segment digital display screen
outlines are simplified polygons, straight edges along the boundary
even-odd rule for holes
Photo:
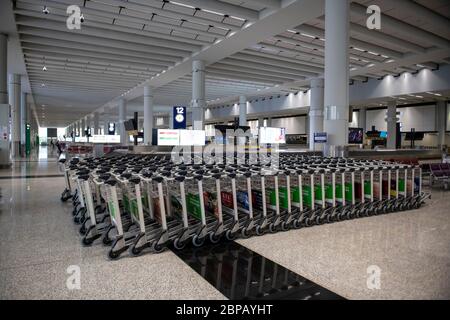
[[[108,134],[110,135],[114,135],[115,133],[115,123],[111,122],[109,123],[108,124]]]
[[[349,128],[349,132],[348,143],[351,144],[363,144],[363,128]]]
[[[158,129],[157,140],[157,145],[160,146],[178,146],[179,144],[180,138],[180,134],[179,130],[163,129]]]
[[[90,142],[93,143],[120,143],[120,135],[94,135],[90,138]]]
[[[47,128],[47,137],[57,137],[57,128]]]
[[[387,136],[387,131],[381,131],[379,135],[380,138],[387,138],[388,134]]]
[[[262,127],[261,127],[259,131],[259,143],[262,144],[285,144],[286,142],[286,132],[285,128]]]

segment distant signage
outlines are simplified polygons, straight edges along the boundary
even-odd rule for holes
[[[158,137],[157,145],[160,146],[178,146],[179,144],[179,137],[180,135],[179,130],[163,129],[158,129],[157,139]]]
[[[157,134],[157,145],[162,146],[204,146],[206,138],[206,132],[203,130],[187,130],[179,129],[181,130],[171,129],[158,129]]]
[[[259,132],[259,143],[262,144],[285,144],[286,142],[286,132],[285,128],[264,127],[260,127]]]
[[[90,142],[95,143],[120,143],[120,135],[93,135],[91,139],[90,138]]]
[[[327,133],[325,132],[317,132],[319,133],[314,133],[314,143],[327,143]]]
[[[186,129],[186,107],[182,106],[174,106],[173,109],[173,129]]]
[[[108,135],[115,135],[115,123],[111,122],[109,123],[108,124]]]

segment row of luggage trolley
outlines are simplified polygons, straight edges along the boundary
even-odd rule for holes
[[[223,239],[231,240],[270,233],[404,210],[419,208],[427,196],[422,190],[421,169],[417,167],[383,161],[312,157],[294,154],[281,156],[276,167],[271,166],[270,161],[251,164],[174,164],[169,157],[149,155],[125,155],[113,157],[61,160],[65,172],[66,188],[61,196],[62,202],[72,198],[74,222],[80,225],[83,245],[88,246],[98,241],[109,247],[108,256],[114,260],[127,251],[132,255],[139,255],[145,251],[161,252],[170,245],[181,251],[188,243],[200,248],[206,241],[217,243]]]

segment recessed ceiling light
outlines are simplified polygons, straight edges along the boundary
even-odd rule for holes
[[[43,83],[42,82],[41,87],[45,87],[45,84]]]
[[[49,14],[50,13],[47,7],[48,6],[44,6],[42,12],[45,14]]]
[[[44,65],[42,69],[43,71],[47,71],[47,67]]]

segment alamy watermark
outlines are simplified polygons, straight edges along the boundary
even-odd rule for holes
[[[81,270],[79,266],[77,265],[69,265],[66,271],[69,275],[66,281],[66,287],[70,290],[80,290],[81,288]]]
[[[373,29],[380,30],[381,28],[381,10],[379,6],[377,5],[371,5],[367,7],[366,13],[370,15],[367,19],[366,21],[366,25],[369,30],[375,30]]]
[[[81,28],[81,24],[84,20],[84,16],[82,15],[80,7],[77,5],[70,5],[69,7],[68,5],[66,12],[69,16],[66,20],[66,25],[69,30],[80,30]]]
[[[375,265],[369,265],[371,266],[367,267],[367,272],[368,276],[366,282],[367,288],[370,290],[380,290],[381,288],[381,269],[379,266]]]

